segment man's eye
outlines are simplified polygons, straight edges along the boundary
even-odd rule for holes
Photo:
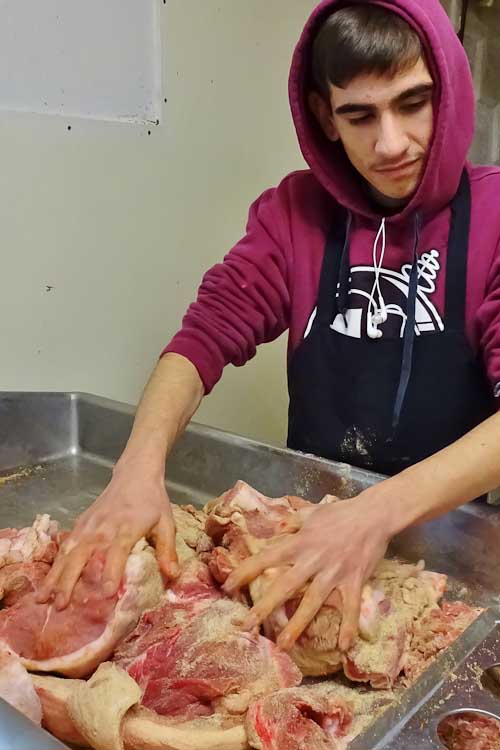
[[[401,106],[402,111],[407,112],[412,112],[417,111],[421,109],[428,103],[429,99],[420,99],[406,102]]]
[[[370,114],[366,114],[359,117],[349,119],[350,124],[356,125],[360,125],[369,122],[373,117],[374,116]]]

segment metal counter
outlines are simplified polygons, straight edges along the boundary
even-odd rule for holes
[[[486,613],[442,656],[402,698],[351,744],[350,750],[374,750],[380,748],[423,750],[442,747],[435,732],[439,719],[449,711],[464,708],[480,709],[500,718],[500,699],[482,673],[500,660],[500,509],[475,502],[435,521],[407,531],[396,538],[389,551],[411,561],[425,559],[427,567],[451,576],[451,596],[489,609]],[[124,447],[131,428],[134,409],[127,405],[84,394],[30,393],[4,393],[0,395],[0,527],[29,525],[38,512],[48,512],[66,528],[98,496],[109,480],[112,467]],[[327,492],[346,499],[383,478],[372,473],[261,443],[192,423],[169,458],[167,484],[172,501],[201,505],[242,479],[269,496],[296,494],[318,502]],[[48,747],[40,734],[40,744],[24,744],[23,750]],[[7,723],[0,720],[0,750]]]
[[[10,705],[0,698],[0,750],[57,750],[67,748],[67,745],[65,745],[48,733],[41,729],[28,719],[11,707]]]

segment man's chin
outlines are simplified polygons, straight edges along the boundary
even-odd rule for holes
[[[418,181],[412,180],[403,181],[393,180],[385,180],[381,181],[377,181],[377,184],[371,183],[377,193],[379,193],[381,197],[385,197],[390,200],[409,200],[414,194],[418,186]]]

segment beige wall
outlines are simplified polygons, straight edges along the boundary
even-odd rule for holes
[[[0,384],[2,390],[81,390],[135,403],[160,350],[174,332],[204,270],[222,257],[243,231],[248,205],[262,190],[302,163],[289,117],[286,88],[289,59],[301,25],[315,3],[309,0],[171,0],[161,7],[164,31],[166,104],[163,124],[149,135],[143,127],[0,113],[1,162],[0,177],[0,243],[1,251],[0,334],[2,349]],[[243,369],[228,368],[222,382],[200,411],[198,420],[270,441],[283,441],[286,421],[285,340],[261,349],[256,360]]]

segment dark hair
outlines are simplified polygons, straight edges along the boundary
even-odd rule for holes
[[[393,12],[375,4],[360,4],[343,8],[330,15],[321,27],[313,43],[312,60],[312,74],[314,85],[323,96],[329,97],[329,83],[342,88],[360,74],[393,75],[407,70],[414,66],[423,53],[422,44],[415,30],[405,21]]]

